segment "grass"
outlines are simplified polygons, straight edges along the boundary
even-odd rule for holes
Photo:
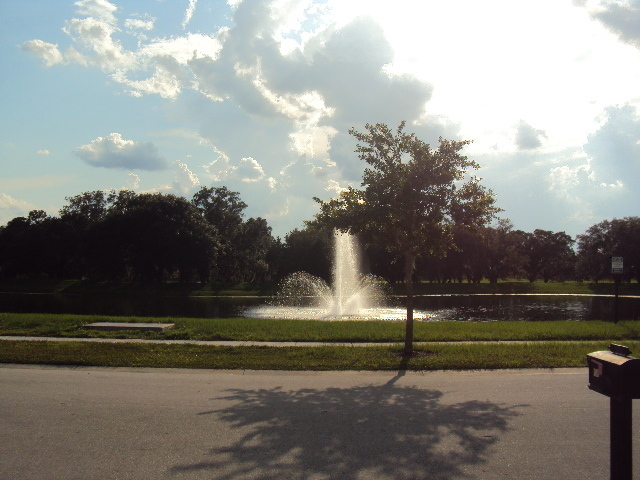
[[[130,343],[124,344],[92,343],[90,347],[84,342],[54,342],[0,341],[0,363],[37,364],[85,366],[177,368],[327,371],[332,370],[380,371],[391,370],[456,370],[581,367],[585,365],[586,354],[593,351],[606,349],[609,342],[560,342],[492,344],[437,344],[431,343],[416,345],[423,355],[403,359],[400,354],[400,345],[364,348],[331,346],[319,347],[225,347],[177,344],[150,344]],[[626,342],[630,348],[637,351],[640,347],[640,341]]]
[[[256,346],[233,347],[186,344],[90,343],[74,341],[0,341],[0,363],[135,367],[280,370],[442,370],[579,367],[584,365],[586,353],[604,349],[612,342],[622,342],[636,352],[640,351],[640,321],[624,321],[617,324],[597,321],[551,321],[547,322],[495,322],[475,323],[453,322],[418,322],[415,326],[416,349],[421,355],[402,359],[400,343],[391,343],[385,346],[354,347],[334,346],[306,347],[278,347]],[[0,318],[0,335],[125,338],[215,340],[354,342],[400,342],[404,336],[404,324],[400,322],[341,322],[249,319],[245,318],[223,319],[170,319],[176,323],[176,329],[157,333],[124,331],[116,332],[100,332],[83,328],[86,323],[98,321],[168,322],[167,318],[114,317],[102,316],[1,313]],[[490,343],[453,343],[483,341]]]
[[[423,355],[402,359],[399,344],[361,348],[334,346],[310,347],[224,347],[187,344],[91,343],[68,341],[0,341],[0,363],[105,366],[229,369],[312,370],[417,370],[581,367],[585,365],[585,355],[592,351],[606,349],[610,342],[623,342],[635,352],[640,352],[640,321],[622,321],[616,324],[602,321],[561,321],[517,322],[502,321],[498,322],[416,322],[414,335],[417,348]],[[305,342],[401,342],[404,337],[404,322],[344,321],[269,320],[245,318],[218,318],[214,319],[127,317],[76,315],[0,313],[0,335],[18,336],[85,337],[115,338]],[[0,284],[2,291],[50,293],[96,293],[150,295],[259,295],[272,293],[272,285],[166,285],[153,288],[71,281],[63,282],[43,281],[35,286],[33,282]],[[612,294],[612,284],[502,282],[495,284],[421,284],[416,286],[416,294],[531,293]],[[84,328],[85,324],[99,321],[175,323],[177,328],[163,332],[100,332]],[[640,295],[640,284],[633,283],[620,285],[620,295]],[[461,344],[452,342],[482,342],[492,343]]]
[[[130,338],[173,340],[219,340],[242,341],[303,342],[401,342],[404,338],[404,323],[383,321],[327,321],[305,320],[269,320],[248,318],[208,319],[186,318],[120,317],[87,315],[0,313],[0,335],[71,337]],[[597,321],[545,321],[537,322],[498,321],[494,322],[416,322],[414,328],[414,340],[421,342],[499,341],[567,341],[616,339],[621,340],[640,340],[640,321],[623,321],[616,323]],[[176,328],[162,332],[135,332],[131,331],[101,332],[83,328],[87,323],[108,321],[123,322],[174,322]]]

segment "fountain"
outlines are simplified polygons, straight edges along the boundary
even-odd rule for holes
[[[334,255],[332,288],[322,279],[304,272],[297,272],[287,277],[281,284],[278,292],[270,304],[248,310],[245,315],[256,318],[311,319],[334,320],[404,320],[407,312],[403,309],[384,306],[390,298],[385,292],[385,282],[377,276],[360,274],[360,263],[358,247],[354,237],[347,233],[336,231],[334,235]],[[419,320],[426,315],[416,311],[413,317]]]

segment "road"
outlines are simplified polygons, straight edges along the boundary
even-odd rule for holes
[[[279,372],[57,367],[0,365],[0,478],[9,480],[76,479],[294,479],[305,480],[460,479],[577,480],[609,478],[609,399],[587,389],[587,369],[415,373],[379,372]],[[640,406],[634,401],[634,479],[640,474]]]

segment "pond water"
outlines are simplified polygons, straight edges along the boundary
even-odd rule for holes
[[[92,315],[175,317],[222,318],[246,316],[251,308],[267,304],[270,298],[260,297],[147,297],[127,296],[89,295],[28,294],[0,293],[0,312],[48,313],[62,313]],[[518,295],[433,295],[415,297],[415,308],[426,321],[484,321],[507,320],[530,321],[561,320],[613,320],[614,310],[614,298],[609,296],[557,295]],[[618,320],[640,320],[640,297],[618,297]],[[396,298],[394,306],[403,307],[404,298]]]

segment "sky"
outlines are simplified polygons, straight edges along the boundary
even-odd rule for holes
[[[359,188],[365,163],[354,153],[357,142],[348,129],[365,130],[365,124],[384,123],[394,128],[406,120],[406,131],[437,148],[439,138],[473,141],[463,152],[481,166],[475,173],[494,192],[502,217],[511,221],[515,229],[563,231],[574,237],[603,220],[640,215],[640,0],[459,0],[437,1],[415,0],[112,0],[0,0],[0,225],[37,208],[55,216],[68,198],[86,191],[120,189],[177,194],[189,198],[202,187],[226,187],[241,194],[247,217],[263,217],[281,238],[318,212],[313,196],[328,201],[349,185]]]

